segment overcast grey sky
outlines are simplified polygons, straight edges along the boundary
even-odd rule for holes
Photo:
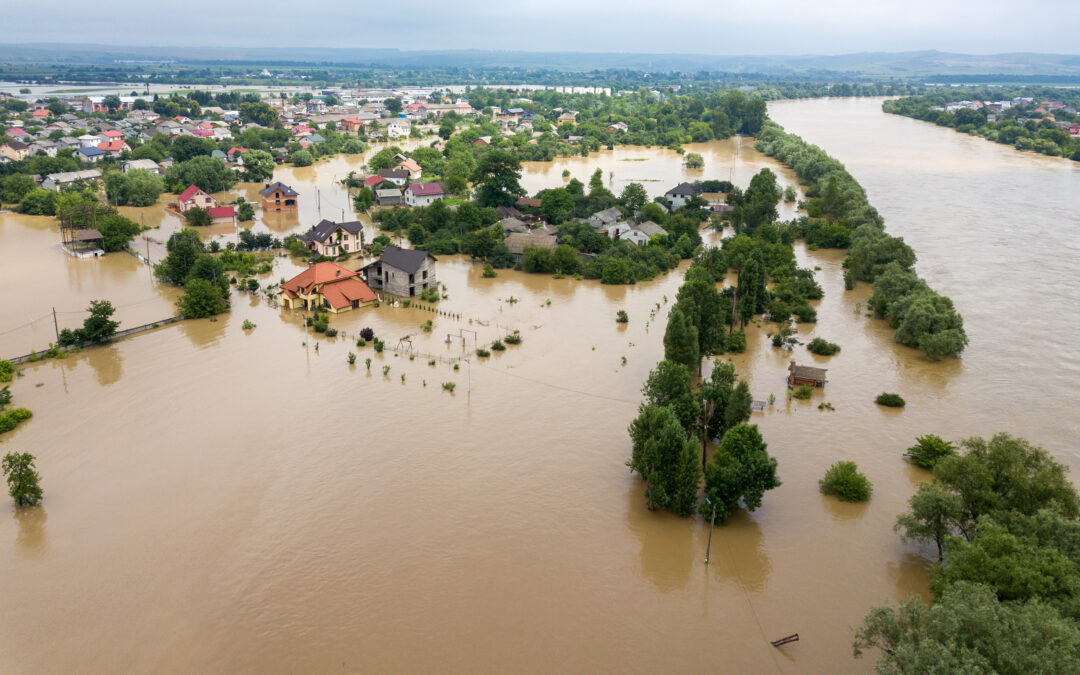
[[[658,0],[547,0],[543,2],[516,2],[512,0],[406,0],[402,2],[365,2],[358,0],[326,0],[310,3],[267,0],[258,3],[200,0],[171,3],[119,0],[97,3],[69,0],[41,0],[19,5],[17,23],[9,22],[0,36],[0,42],[48,42],[192,46],[393,47],[404,49],[504,49],[532,51],[598,51],[648,53],[767,54],[834,54],[864,51],[899,51],[928,49],[972,53],[993,53],[1023,51],[1077,53],[1080,0]]]

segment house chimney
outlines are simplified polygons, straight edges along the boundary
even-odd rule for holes
[[[340,270],[336,270],[335,272],[335,276],[338,277],[340,277],[341,272]]]
[[[269,188],[270,187],[270,183],[266,182],[264,186],[265,188]]]

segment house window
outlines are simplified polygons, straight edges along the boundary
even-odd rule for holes
[[[409,276],[409,280],[410,284],[414,282],[414,278],[415,276],[414,274],[410,274]]]
[[[422,278],[426,280],[428,277],[428,272],[426,269],[423,273]]]

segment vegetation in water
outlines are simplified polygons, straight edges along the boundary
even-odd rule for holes
[[[114,335],[119,325],[117,321],[110,319],[115,312],[113,305],[108,300],[92,300],[87,310],[89,316],[84,320],[82,328],[73,330],[65,329],[60,332],[58,342],[60,346],[69,346],[87,344],[94,344],[107,341]]]
[[[823,478],[819,482],[819,489],[824,494],[834,496],[844,502],[856,502],[867,501],[870,497],[872,490],[872,485],[868,478],[859,471],[855,462],[849,461],[839,461],[830,467]]]
[[[804,400],[810,399],[815,388],[809,385],[801,385],[795,389],[792,395],[795,399]]]
[[[875,402],[879,405],[890,407],[903,407],[907,404],[900,395],[893,393],[881,393],[876,397]]]
[[[245,319],[241,326],[243,330],[253,330],[257,325],[249,320]]]
[[[616,318],[616,322],[624,324],[629,322],[628,313],[624,310],[618,310]]]
[[[40,485],[40,476],[35,469],[35,458],[31,453],[12,452],[5,455],[0,463],[0,468],[5,476],[9,487],[9,494],[18,506],[24,507],[37,505],[41,501],[43,494]]]
[[[956,449],[953,444],[935,435],[928,434],[916,438],[916,443],[907,449],[905,456],[914,464],[923,468],[931,470],[942,458],[956,454]]]
[[[898,607],[875,607],[867,614],[853,641],[856,658],[873,649],[879,654],[878,672],[929,672],[943,669],[953,672],[1050,673],[1071,672],[1080,658],[1080,610],[1076,589],[1080,587],[1080,497],[1067,476],[1067,469],[1043,450],[1022,439],[1000,433],[989,440],[977,437],[960,442],[959,452],[939,458],[933,469],[933,482],[923,482],[909,502],[909,509],[898,517],[896,527],[903,539],[934,546],[937,561],[932,570],[933,603],[929,606],[914,596]]]
[[[443,390],[453,393],[456,387],[456,383],[447,381],[449,382],[443,382],[441,386]]]
[[[837,353],[841,350],[840,346],[836,344],[819,337],[810,341],[807,346],[808,351],[817,355],[826,356],[831,356]]]

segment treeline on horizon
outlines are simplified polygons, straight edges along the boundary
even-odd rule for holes
[[[959,132],[978,136],[1023,150],[1080,161],[1080,138],[1071,137],[1067,129],[1060,128],[1059,124],[1080,124],[1080,113],[1040,107],[1046,102],[1055,102],[1080,108],[1080,90],[1065,88],[1039,87],[950,87],[929,90],[921,94],[883,102],[882,108],[885,112],[909,117],[952,128]],[[938,109],[949,103],[963,101],[991,102],[1004,100],[1009,101],[1018,97],[1033,98],[1033,103],[1016,105],[1008,110],[997,112],[995,121],[989,120],[989,112],[985,107],[977,109],[962,108],[953,112]]]

